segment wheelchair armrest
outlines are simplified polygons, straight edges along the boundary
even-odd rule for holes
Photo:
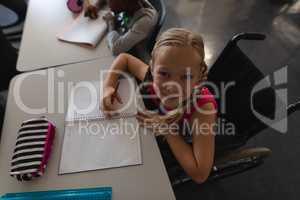
[[[288,106],[287,111],[288,115],[289,115],[299,110],[300,110],[300,101],[297,102],[292,104],[291,104]]]
[[[232,37],[231,42],[237,43],[238,41],[242,39],[245,40],[264,40],[266,37],[266,35],[259,33],[246,33],[242,32],[242,33],[237,34]]]

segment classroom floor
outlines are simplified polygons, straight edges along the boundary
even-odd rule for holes
[[[207,60],[207,65],[212,65],[230,38],[235,34],[241,32],[261,32],[267,35],[266,41],[244,41],[239,44],[242,49],[265,74],[270,74],[284,66],[288,65],[288,97],[289,103],[300,100],[300,94],[299,90],[300,80],[300,1],[292,3],[286,3],[282,0],[225,0],[221,1],[215,0],[167,0],[167,16],[166,23],[163,29],[174,27],[184,27],[201,33],[205,41]],[[251,200],[270,199],[285,199],[294,200],[299,199],[300,193],[299,187],[300,183],[300,175],[299,171],[300,167],[300,135],[299,131],[300,125],[299,121],[300,113],[297,113],[288,118],[288,133],[284,134],[279,133],[270,129],[262,132],[250,141],[248,146],[264,146],[272,149],[273,155],[261,166],[248,172],[218,181],[201,185],[196,185],[192,183],[186,184],[178,188],[175,192],[178,199],[232,200],[237,199]]]

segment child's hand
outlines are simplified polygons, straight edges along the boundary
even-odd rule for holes
[[[148,129],[150,129],[155,135],[155,136],[171,134],[177,134],[179,130],[179,126],[177,123],[181,118],[181,116],[179,112],[175,113],[171,113],[167,115],[160,115],[156,113],[144,112],[143,113],[139,112],[138,111],[137,119],[141,125]]]
[[[115,19],[115,17],[113,13],[111,12],[107,12],[103,17],[104,20],[107,21],[114,21]]]
[[[115,17],[113,13],[112,12],[108,12],[103,16],[103,20],[105,20],[110,30],[114,30],[115,28]]]
[[[105,114],[108,116],[111,116],[112,114],[116,114],[116,112],[114,112],[114,107],[113,105],[116,100],[120,103],[122,104],[122,100],[117,91],[118,88],[115,89],[114,87],[105,87],[104,90],[104,94],[101,100],[100,101],[100,108],[103,112]]]

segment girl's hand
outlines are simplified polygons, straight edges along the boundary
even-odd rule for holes
[[[117,113],[114,111],[114,107],[113,105],[116,100],[120,103],[122,104],[122,100],[117,91],[118,89],[118,85],[117,88],[111,87],[105,87],[104,89],[104,93],[102,99],[100,101],[100,108],[103,112],[105,114],[109,117],[110,116]]]
[[[112,12],[108,12],[103,16],[103,20],[105,20],[107,24],[110,31],[115,29],[115,17],[113,13]]]
[[[103,17],[104,20],[107,21],[114,21],[115,19],[115,17],[113,13],[111,12],[107,12]]]
[[[177,122],[181,119],[181,115],[178,111],[164,115],[160,115],[156,113],[152,113],[147,111],[142,113],[138,111],[137,119],[141,125],[150,130],[156,135],[154,136],[173,134],[178,134],[179,128],[179,126]]]

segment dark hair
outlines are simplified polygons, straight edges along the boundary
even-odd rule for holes
[[[141,0],[120,0],[126,3],[127,4],[132,4],[130,5],[135,4],[136,4]]]
[[[126,5],[126,6],[130,11],[131,8],[135,8],[140,7],[138,5],[140,0],[120,0],[123,1]]]
[[[110,1],[114,1],[123,6],[121,7],[126,10],[122,10],[124,11],[131,12],[135,12],[135,11],[139,6],[139,4],[140,0],[107,0]]]

